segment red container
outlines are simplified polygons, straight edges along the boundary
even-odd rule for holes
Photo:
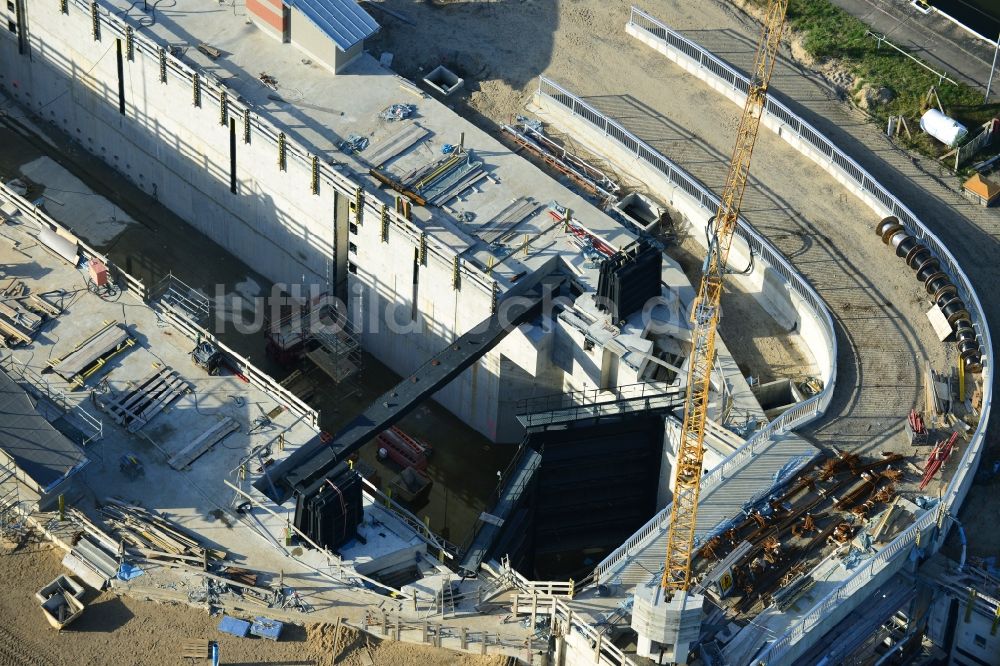
[[[427,444],[417,441],[396,427],[392,427],[378,435],[375,440],[378,448],[378,455],[380,459],[389,459],[403,468],[410,467],[423,471],[427,468],[427,459],[431,452],[431,448]]]

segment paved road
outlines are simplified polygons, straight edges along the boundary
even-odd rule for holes
[[[937,71],[946,74],[955,80],[985,91],[991,69],[995,49],[993,45],[976,37],[935,12],[925,15],[900,0],[830,0],[837,5],[871,26],[873,31],[884,35],[894,44],[906,48],[925,61]],[[1000,100],[1000,82],[994,81],[990,96],[993,101]]]

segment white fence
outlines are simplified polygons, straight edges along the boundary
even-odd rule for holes
[[[789,141],[788,133],[800,141],[792,143],[841,180],[847,180],[859,190],[864,200],[878,213],[895,215],[906,228],[932,250],[958,289],[971,314],[985,357],[983,374],[984,390],[980,420],[942,498],[947,512],[957,511],[969,490],[982,453],[992,400],[992,348],[990,332],[978,297],[958,263],[944,244],[904,205],[856,162],[810,125],[773,97],[768,97],[765,115],[780,121],[780,134]],[[888,563],[898,556],[907,556],[919,533],[934,524],[936,511],[931,509],[875,556],[865,561],[849,579],[819,602],[754,660],[763,663],[775,663],[796,642],[846,598],[865,585]],[[633,7],[629,25],[630,32],[640,32],[645,38],[654,40],[674,58],[685,61],[682,65],[714,86],[727,85],[745,98],[748,82],[746,76],[695,43],[676,32],[652,16]],[[947,529],[940,532],[932,546],[933,550],[941,547]],[[811,151],[817,151],[826,158],[820,161]],[[742,105],[743,101],[736,97],[733,101]]]
[[[837,342],[831,316],[825,305],[812,288],[774,247],[741,218],[737,232],[748,244],[760,261],[769,265],[786,280],[789,286],[818,316],[831,353],[829,367],[820,369],[825,381],[821,392],[790,409],[755,433],[743,446],[702,478],[702,492],[712,489],[743,466],[758,452],[771,443],[771,437],[800,426],[824,413],[830,402],[836,381]],[[627,130],[576,96],[542,76],[539,83],[538,94],[559,104],[593,125],[661,173],[672,183],[697,200],[708,210],[715,211],[719,205],[719,198],[674,163]],[[603,582],[633,554],[666,529],[671,509],[669,504],[600,563],[594,570],[594,583]]]

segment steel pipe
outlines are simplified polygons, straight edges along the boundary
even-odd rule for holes
[[[903,226],[895,216],[889,216],[880,221],[876,226],[875,233],[880,236],[885,244],[888,244],[891,237],[897,232],[905,229]]]

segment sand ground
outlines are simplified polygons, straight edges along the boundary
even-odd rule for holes
[[[180,655],[180,645],[188,639],[215,640],[219,645],[222,665],[313,666],[340,664],[351,666],[408,666],[412,664],[480,666],[498,666],[506,662],[504,656],[479,657],[402,642],[380,641],[350,627],[343,628],[337,644],[335,624],[286,625],[278,642],[252,638],[238,638],[221,633],[217,628],[221,618],[184,605],[143,602],[109,593],[88,590],[84,614],[60,633],[46,623],[33,593],[67,570],[61,566],[63,551],[31,534],[16,544],[5,543],[0,555],[0,579],[4,580],[7,593],[0,598],[0,616],[6,620],[0,626],[0,666],[120,665],[161,666],[188,664]]]

